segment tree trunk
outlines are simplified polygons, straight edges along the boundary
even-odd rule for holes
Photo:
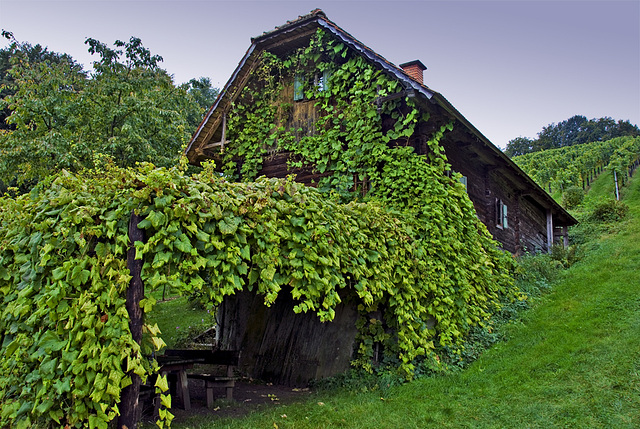
[[[127,293],[126,307],[130,318],[129,324],[133,340],[140,344],[142,339],[143,313],[140,302],[144,295],[144,285],[141,278],[141,272],[143,264],[143,260],[135,260],[135,248],[134,243],[137,241],[145,242],[145,232],[137,227],[139,223],[144,218],[132,212],[129,225],[129,233],[130,246],[127,255],[127,265],[132,276]],[[121,393],[121,401],[119,406],[120,414],[117,425],[118,429],[132,429],[136,428],[141,416],[141,407],[139,403],[139,395],[141,380],[137,374],[131,372],[126,375],[131,377],[132,384],[124,388]]]

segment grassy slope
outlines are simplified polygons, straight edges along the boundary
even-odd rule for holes
[[[310,402],[277,408],[239,420],[193,420],[189,422],[175,422],[174,427],[224,428],[397,428],[633,428],[640,427],[640,275],[640,181],[636,179],[625,193],[625,200],[631,208],[628,221],[618,234],[603,238],[595,250],[571,268],[541,303],[524,315],[523,323],[510,327],[510,341],[498,345],[486,353],[467,370],[456,374],[418,381],[394,388],[362,393],[342,392],[321,393]]]

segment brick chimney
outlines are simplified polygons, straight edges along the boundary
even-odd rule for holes
[[[428,68],[418,60],[414,60],[409,62],[405,63],[399,65],[403,70],[406,73],[412,78],[420,84],[424,84],[423,79],[423,71]]]

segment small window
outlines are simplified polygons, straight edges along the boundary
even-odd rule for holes
[[[313,75],[313,79],[308,80],[313,83],[313,85],[317,91],[321,92],[329,90],[329,83],[330,73],[327,69],[324,72]],[[306,76],[298,73],[294,78],[294,101],[300,101],[305,99],[305,84],[307,80]]]
[[[508,212],[507,205],[503,203],[503,201],[497,198],[496,203],[496,227],[503,229],[508,229]]]
[[[366,175],[355,174],[353,177],[354,182],[353,191],[360,194],[363,198],[369,192],[370,188],[370,184]]]
[[[316,74],[315,79],[316,88],[321,92],[330,90],[329,89],[329,85],[328,84],[330,76],[330,74],[328,70],[324,70],[321,74]]]

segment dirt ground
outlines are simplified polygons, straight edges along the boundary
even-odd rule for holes
[[[281,404],[287,404],[298,401],[305,400],[313,393],[309,388],[298,388],[248,380],[238,380],[234,389],[234,399],[231,403],[225,399],[225,390],[221,388],[214,391],[215,401],[213,408],[206,408],[206,391],[204,387],[204,380],[189,380],[191,406],[191,410],[187,411],[182,409],[180,401],[174,395],[171,412],[175,415],[174,421],[178,422],[192,415],[199,415],[215,417],[242,417],[252,412]],[[144,420],[148,420],[151,416],[146,416]]]

